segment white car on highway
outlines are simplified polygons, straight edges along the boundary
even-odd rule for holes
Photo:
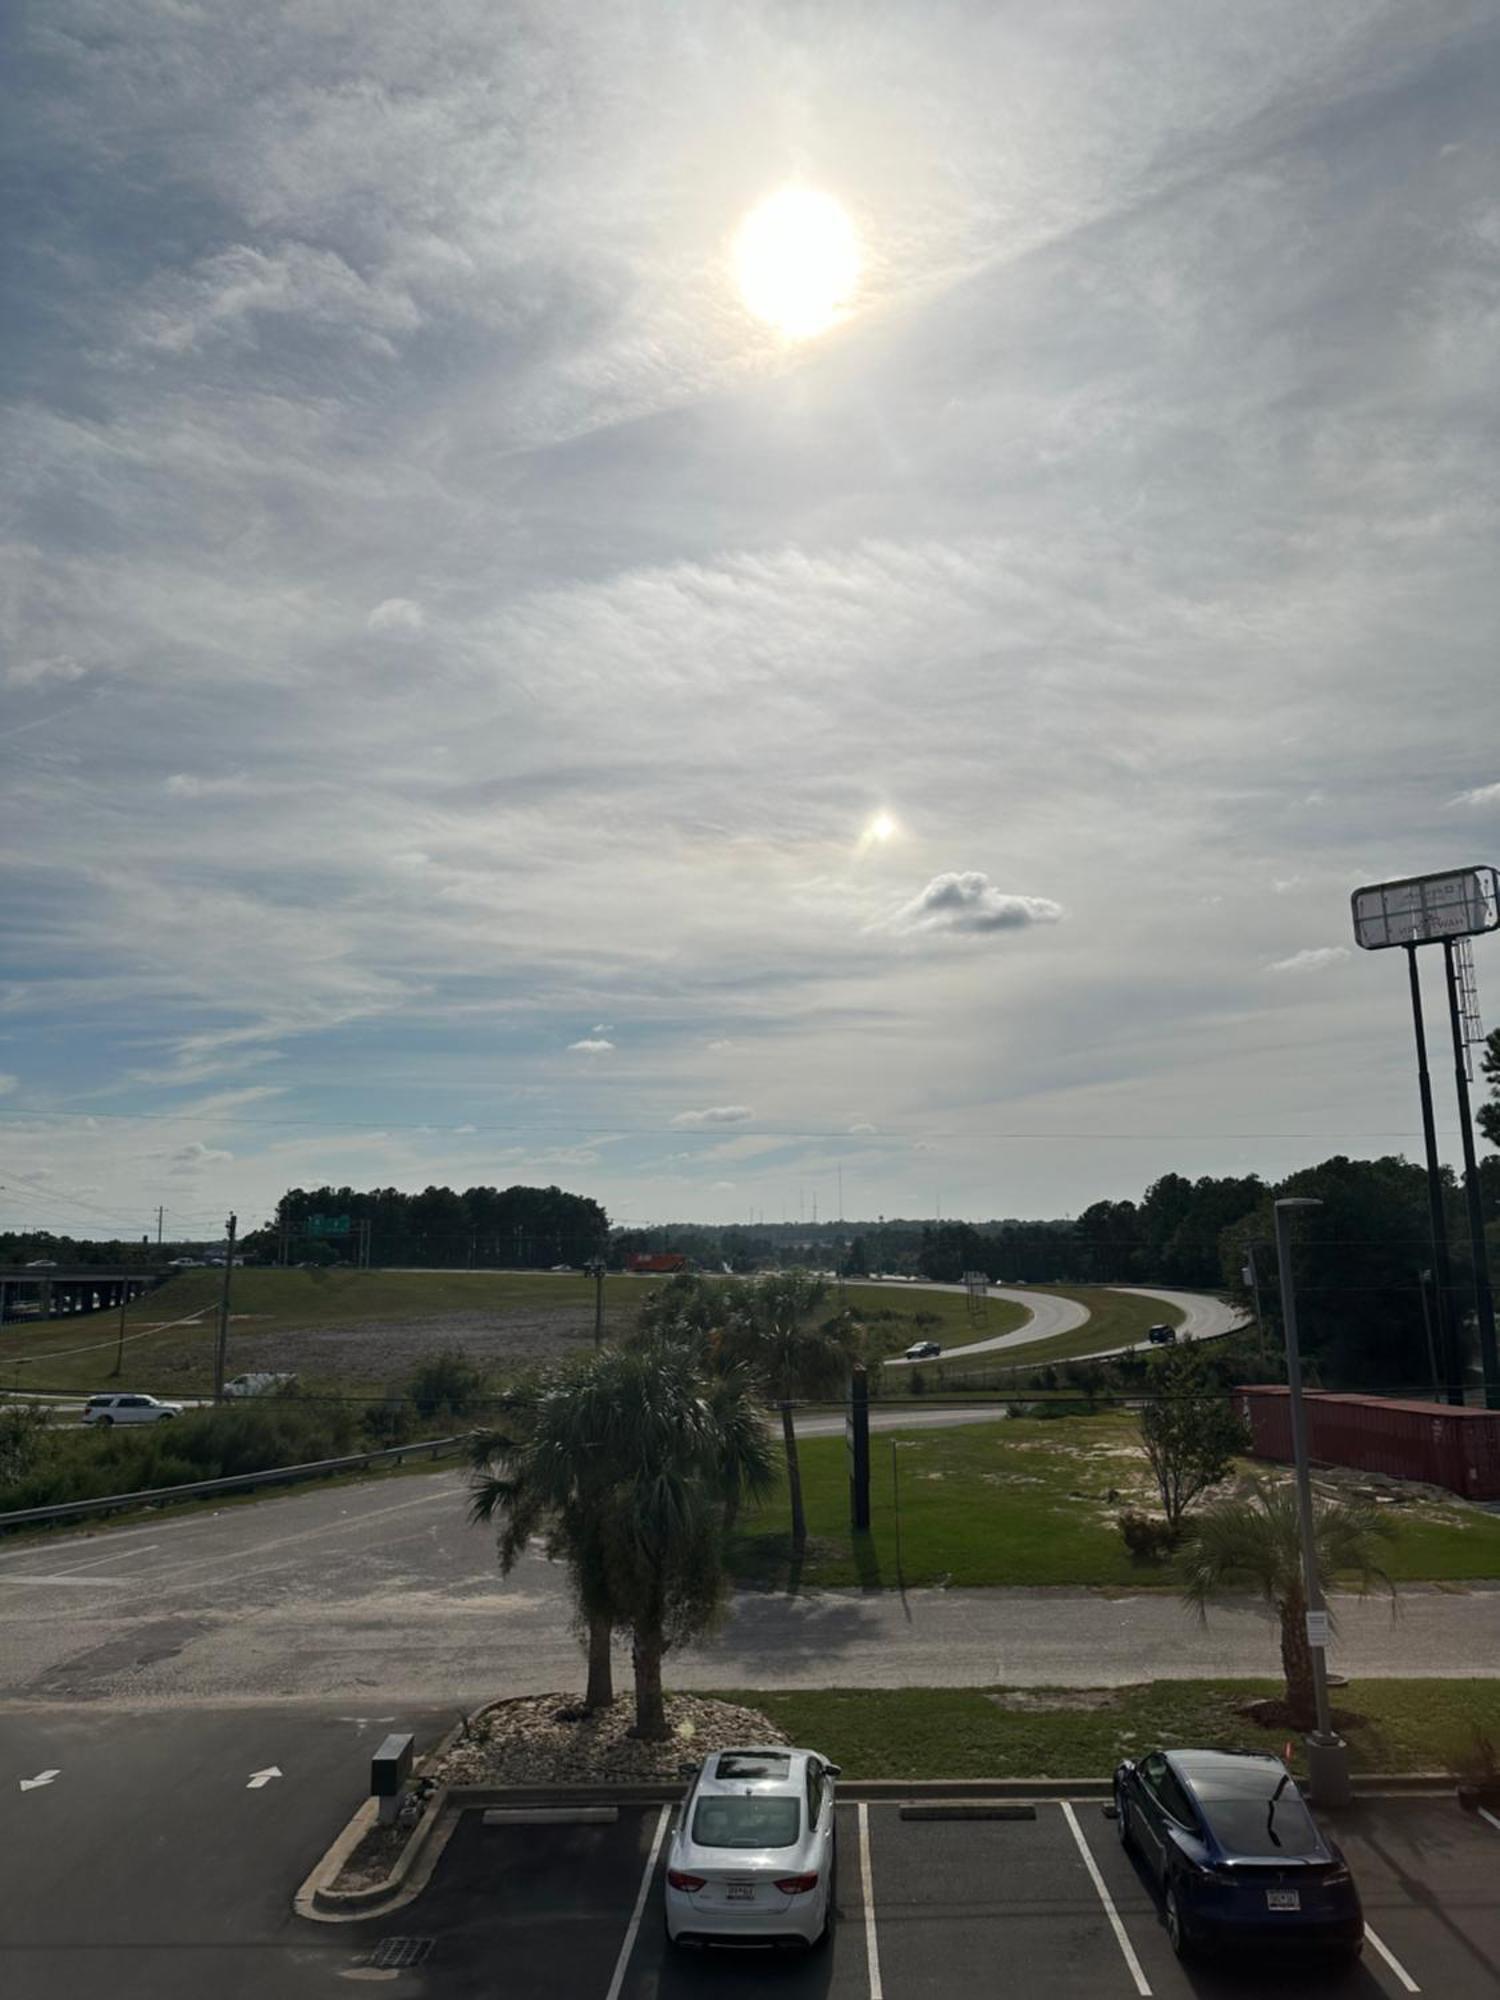
[[[833,1906],[835,1852],[834,1783],[841,1770],[811,1750],[779,1746],[754,1746],[719,1750],[708,1757],[690,1787],[678,1817],[668,1853],[665,1883],[665,1929],[670,1943],[762,1946],[789,1943],[812,1947],[825,1939]]]
[[[107,1393],[89,1396],[82,1413],[82,1423],[108,1428],[118,1424],[151,1423],[174,1418],[182,1414],[183,1405],[140,1394]]]

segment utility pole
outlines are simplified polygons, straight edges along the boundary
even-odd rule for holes
[[[237,1216],[231,1212],[226,1225],[226,1249],[214,1367],[214,1400],[216,1404],[223,1400],[232,1277],[237,1227]]]
[[[1316,1804],[1335,1806],[1347,1804],[1351,1796],[1347,1745],[1332,1729],[1325,1653],[1328,1619],[1317,1552],[1291,1254],[1290,1227],[1292,1212],[1322,1207],[1320,1200],[1307,1197],[1283,1197],[1274,1203],[1276,1233],[1303,1576],[1307,1644],[1311,1663],[1315,1705],[1315,1729],[1306,1739],[1310,1789]]]
[[[1245,1245],[1246,1262],[1244,1269],[1244,1277],[1252,1292],[1258,1335],[1261,1362],[1263,1367],[1269,1367],[1269,1359],[1255,1256],[1256,1246],[1252,1240]]]
[[[1429,1202],[1429,1219],[1435,1279],[1438,1340],[1450,1404],[1462,1406],[1464,1399],[1460,1345],[1454,1321],[1454,1303],[1442,1185],[1438,1159],[1416,946],[1408,943],[1409,984],[1418,1062],[1419,1096],[1423,1126]]]
[[[116,1379],[121,1375],[123,1366],[123,1348],[125,1335],[126,1315],[129,1298],[129,1283],[122,1285],[118,1327],[117,1356],[113,1375]]]
[[[605,1261],[602,1257],[596,1257],[587,1268],[595,1281],[595,1299],[594,1344],[597,1351],[603,1345]]]
[[[159,1203],[157,1211],[157,1229],[156,1238],[157,1246],[161,1248],[163,1237],[163,1230],[164,1208]]]

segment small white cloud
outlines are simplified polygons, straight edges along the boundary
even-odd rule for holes
[[[1269,963],[1265,970],[1273,974],[1290,974],[1297,975],[1321,971],[1332,967],[1351,956],[1345,946],[1327,946],[1303,950],[1285,959]]]
[[[478,1128],[473,1123],[466,1123],[453,1127],[454,1135],[462,1136],[473,1135],[477,1133]]]
[[[934,877],[919,895],[896,911],[889,922],[892,929],[908,934],[946,933],[976,935],[1026,928],[1036,924],[1058,922],[1064,913],[1060,905],[1048,899],[1004,892],[994,887],[984,873],[977,871],[950,871]]]
[[[193,1141],[168,1156],[173,1171],[191,1171],[200,1167],[229,1162],[234,1156],[228,1151],[211,1148],[201,1142]]]
[[[88,670],[69,655],[60,654],[15,662],[6,669],[4,677],[6,687],[17,690],[38,687],[50,684],[67,684],[84,677]]]
[[[848,1128],[849,1134],[855,1136],[864,1136],[876,1134],[878,1128],[872,1123],[864,1121],[852,1123]]]
[[[247,793],[251,789],[249,779],[241,773],[219,777],[205,777],[189,773],[174,773],[165,780],[164,788],[169,796],[194,799]]]
[[[732,1051],[736,1045],[730,1038],[717,1038],[707,1041],[706,1046],[709,1052],[722,1053]]]
[[[710,1191],[719,1192],[729,1192],[734,1190],[736,1184],[727,1180],[720,1180],[711,1184]]]
[[[1448,802],[1450,806],[1480,810],[1500,809],[1500,781],[1462,792]]]
[[[578,1040],[568,1046],[570,1052],[582,1052],[588,1054],[598,1054],[613,1051],[615,1044],[596,1035]]]
[[[0,1095],[5,1095],[14,1091],[19,1086],[19,1079],[16,1075],[9,1073],[0,1073]]]
[[[590,1031],[593,1036],[606,1036],[613,1031],[612,1024],[602,1023],[596,1023]]]
[[[750,1120],[753,1116],[752,1108],[736,1105],[728,1105],[685,1111],[674,1116],[671,1121],[672,1126],[680,1128],[715,1126],[740,1123]]]
[[[425,621],[422,607],[416,601],[404,598],[391,598],[381,602],[372,609],[366,620],[368,630],[375,633],[416,632],[423,629]]]

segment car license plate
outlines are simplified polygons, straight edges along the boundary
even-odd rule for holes
[[[736,1883],[729,1883],[726,1890],[727,1900],[746,1901],[754,1899],[754,1888],[753,1884]]]
[[[1272,1911],[1300,1911],[1300,1892],[1296,1890],[1267,1890],[1267,1907]]]

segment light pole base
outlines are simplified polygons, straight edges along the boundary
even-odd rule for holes
[[[1347,1743],[1337,1735],[1322,1736],[1315,1731],[1304,1738],[1308,1769],[1307,1792],[1312,1801],[1321,1807],[1338,1808],[1351,1804],[1352,1796]]]

